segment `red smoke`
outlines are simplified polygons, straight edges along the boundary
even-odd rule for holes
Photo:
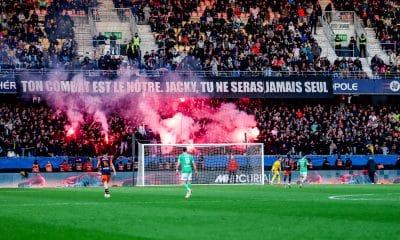
[[[253,141],[257,138],[259,131],[256,127],[256,121],[254,115],[250,115],[245,112],[238,109],[234,103],[223,103],[219,102],[215,103],[206,98],[176,98],[167,97],[159,93],[134,94],[130,93],[120,93],[97,95],[81,93],[77,94],[53,93],[51,94],[43,95],[49,105],[63,112],[67,115],[70,125],[66,130],[68,135],[76,132],[84,124],[88,124],[99,123],[101,127],[101,133],[107,144],[110,132],[108,120],[111,114],[117,113],[125,118],[134,122],[138,126],[144,124],[155,132],[160,134],[161,142],[170,144],[179,143],[221,143]],[[77,76],[71,81],[82,82],[83,80],[82,76]],[[50,81],[58,81],[63,78],[58,78]],[[124,79],[114,81],[123,81]]]

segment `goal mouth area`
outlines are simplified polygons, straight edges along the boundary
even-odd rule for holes
[[[167,186],[178,185],[182,183],[181,176],[175,171],[179,155],[182,153],[185,147],[188,153],[192,155],[197,169],[198,175],[193,173],[191,177],[193,184],[209,185],[244,184],[264,184],[264,145],[261,143],[233,143],[187,144],[152,144],[147,143],[143,144],[138,144],[138,161],[137,186]]]

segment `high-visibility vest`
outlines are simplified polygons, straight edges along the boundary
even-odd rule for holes
[[[341,39],[339,38],[335,38],[335,44],[336,46],[340,46],[341,44]]]
[[[360,45],[366,45],[366,38],[364,37],[360,37],[359,42]]]
[[[140,44],[140,38],[138,37],[134,37],[133,40],[133,46],[139,46]]]

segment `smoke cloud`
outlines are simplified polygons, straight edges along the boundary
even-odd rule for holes
[[[108,120],[111,114],[117,113],[127,119],[136,124],[137,127],[146,125],[156,133],[160,135],[161,143],[169,144],[180,143],[226,143],[231,142],[235,143],[248,141],[250,142],[257,138],[259,132],[256,126],[256,121],[254,116],[238,109],[234,103],[221,103],[213,104],[206,98],[197,99],[193,98],[174,98],[160,94],[151,94],[135,95],[123,93],[110,95],[76,94],[57,93],[47,94],[41,94],[49,106],[65,113],[69,121],[69,125],[65,126],[66,133],[73,132],[80,129],[82,125],[91,121],[99,123],[101,127],[101,132],[104,137],[108,139],[110,128]],[[68,79],[66,75],[58,74],[48,81],[59,81]],[[71,81],[78,83],[84,81],[83,75],[77,75]],[[114,81],[125,81],[130,77],[126,75]]]

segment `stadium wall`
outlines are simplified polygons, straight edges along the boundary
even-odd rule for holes
[[[30,188],[53,187],[101,187],[101,177],[100,173],[94,172],[85,173],[79,172],[66,172],[64,173],[30,173],[26,176],[16,173],[4,173],[0,174],[0,188]],[[339,170],[315,171],[309,171],[306,182],[309,184],[370,184],[368,173],[364,170]],[[180,184],[179,178],[174,171],[164,172],[166,171],[148,171],[145,176],[146,185],[175,185]],[[194,184],[211,184],[215,185],[222,184],[228,184],[229,176],[222,171],[216,170],[200,171],[198,176],[194,178]],[[387,184],[396,184],[400,183],[400,170],[378,170],[376,173],[376,183]],[[132,172],[120,172],[115,176],[111,178],[112,186],[130,186],[135,185],[136,179]],[[249,174],[244,171],[237,171],[236,178],[236,184],[259,184],[261,177],[259,174]],[[265,183],[268,184],[271,178],[271,171],[265,171]],[[294,171],[292,177],[294,184],[299,180],[298,171]],[[164,181],[169,178],[169,181]]]

